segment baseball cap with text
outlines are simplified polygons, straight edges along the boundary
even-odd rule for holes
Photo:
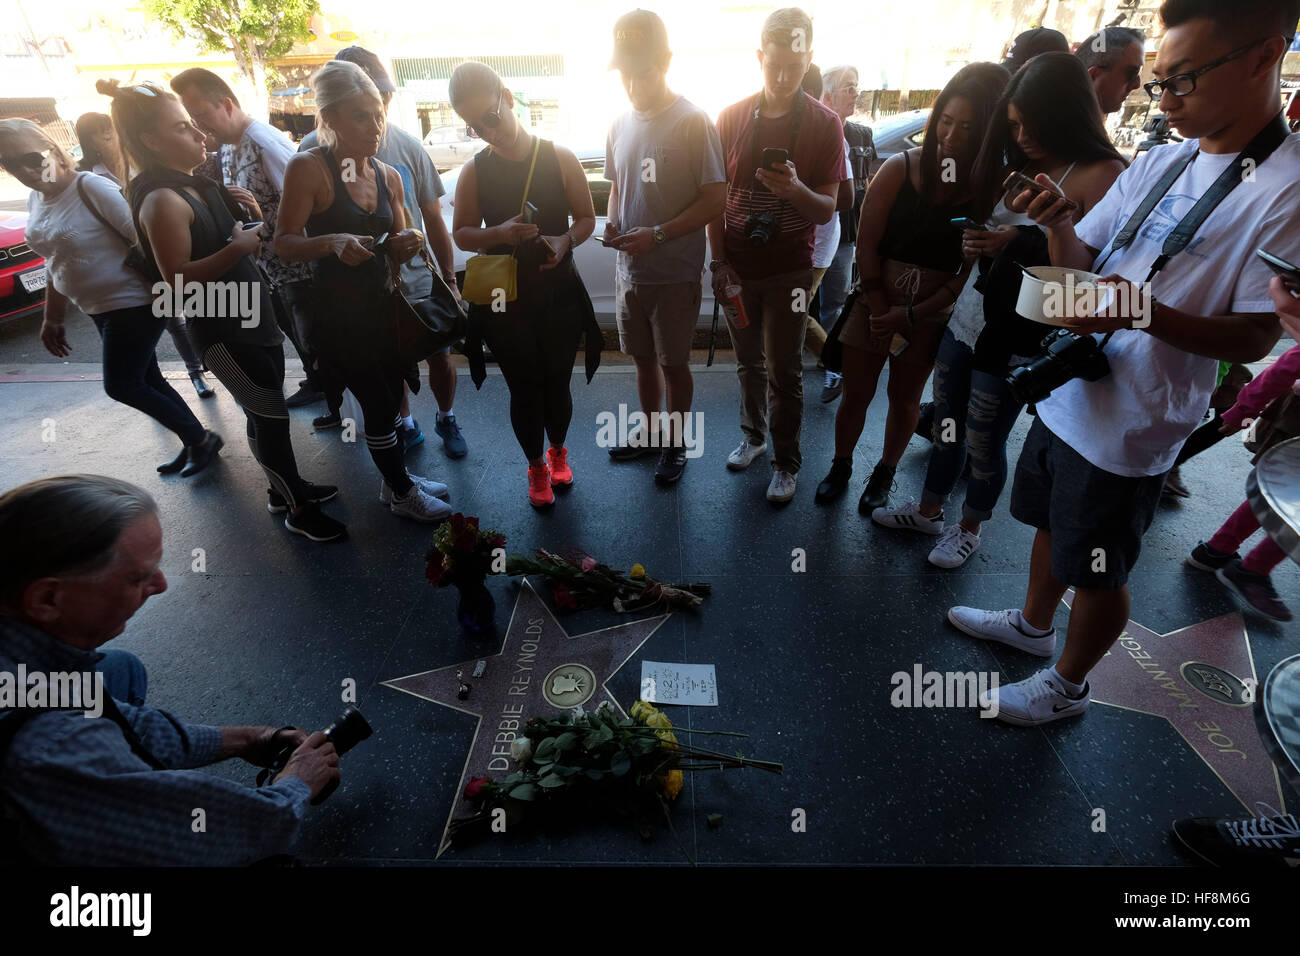
[[[614,54],[608,68],[622,70],[635,74],[644,73],[658,63],[661,57],[670,50],[666,30],[661,19],[653,12],[641,9],[637,9],[619,18],[614,27]]]

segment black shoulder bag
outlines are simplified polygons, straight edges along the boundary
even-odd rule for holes
[[[397,356],[405,364],[414,364],[447,347],[459,343],[465,338],[468,322],[467,314],[462,304],[458,302],[440,273],[434,266],[426,246],[422,244],[419,253],[433,278],[433,290],[429,295],[416,299],[409,299],[402,292],[400,265],[394,267],[397,287],[392,297]]]

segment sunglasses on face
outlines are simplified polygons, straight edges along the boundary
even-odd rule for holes
[[[1221,57],[1197,69],[1174,74],[1163,79],[1146,83],[1143,87],[1153,101],[1159,100],[1166,91],[1178,97],[1185,97],[1195,91],[1199,77],[1225,64],[1242,56],[1252,48],[1272,38],[1263,37],[1235,49]]]
[[[477,136],[479,130],[486,129],[495,129],[499,127],[502,121],[502,106],[504,94],[504,87],[502,87],[499,94],[497,106],[495,110],[485,113],[480,122],[468,128],[471,135]]]
[[[26,153],[18,156],[0,156],[0,166],[8,171],[13,172],[19,169],[33,169],[42,168],[52,153],[53,149],[47,149],[43,151]]]

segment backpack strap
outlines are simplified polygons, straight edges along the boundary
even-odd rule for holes
[[[83,203],[91,213],[109,232],[118,237],[129,250],[135,244],[123,235],[97,208],[90,198],[84,187],[83,177],[78,176],[76,182],[77,191]]]

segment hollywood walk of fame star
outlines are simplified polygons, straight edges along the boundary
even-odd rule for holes
[[[1280,778],[1257,733],[1252,702],[1257,683],[1252,654],[1241,613],[1234,612],[1162,635],[1131,620],[1120,638],[1088,677],[1093,702],[1165,718],[1241,803],[1253,813],[1256,801],[1284,807]],[[1072,589],[1064,599],[1068,607],[1073,597]]]
[[[509,743],[518,736],[527,720],[535,716],[547,717],[579,706],[590,712],[606,701],[621,713],[626,713],[604,686],[670,616],[666,614],[578,635],[569,635],[537,594],[527,578],[523,579],[499,653],[383,682],[386,686],[480,718],[447,821],[449,827],[460,808],[469,806],[458,798],[470,777],[491,776],[498,781],[514,770]],[[465,699],[457,699],[462,684],[457,672],[472,673],[478,660],[487,660],[483,677],[469,680],[471,691]],[[438,855],[447,850],[448,840],[445,828]]]

